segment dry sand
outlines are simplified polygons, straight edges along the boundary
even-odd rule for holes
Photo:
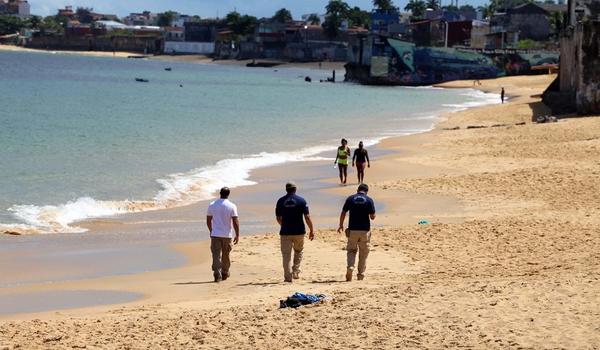
[[[7,317],[0,324],[0,349],[63,348],[109,349],[113,348],[284,349],[390,349],[394,348],[599,349],[600,339],[600,155],[600,118],[566,119],[554,124],[531,124],[532,115],[545,112],[534,95],[541,93],[553,76],[534,76],[482,81],[481,90],[496,91],[503,85],[511,97],[509,103],[454,113],[430,133],[386,140],[382,147],[397,151],[367,171],[374,199],[385,202],[386,210],[377,220],[385,225],[373,231],[373,248],[365,281],[342,282],[345,269],[344,239],[334,231],[319,231],[316,241],[307,243],[301,281],[283,285],[276,234],[247,237],[233,250],[233,278],[220,284],[210,283],[209,262],[199,257],[207,250],[206,242],[176,247],[190,257],[189,264],[182,268],[129,276],[16,288],[11,291],[98,289],[122,290],[144,293],[145,298],[132,304]],[[295,310],[278,310],[278,300],[295,291],[324,292],[335,298],[331,302]],[[429,197],[436,215],[421,214],[433,224],[421,225],[401,221],[399,211],[410,210],[410,198]],[[472,86],[472,82],[454,82],[445,87]],[[329,192],[341,194],[349,189],[334,188]],[[488,128],[465,129],[474,125]]]

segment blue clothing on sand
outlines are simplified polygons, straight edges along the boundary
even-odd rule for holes
[[[370,231],[370,215],[375,213],[375,206],[372,199],[364,193],[359,192],[353,195],[352,195],[347,198],[343,207],[343,212],[350,212],[348,230]]]
[[[306,233],[306,230],[304,222],[304,215],[309,215],[309,208],[305,199],[295,194],[286,194],[277,201],[276,210],[276,216],[282,218],[282,223],[280,233],[280,235],[302,235]]]

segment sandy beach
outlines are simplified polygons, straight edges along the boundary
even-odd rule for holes
[[[77,291],[107,291],[132,293],[143,297],[127,303],[0,316],[0,349],[121,349],[169,348],[176,349],[344,349],[451,348],[520,349],[598,349],[600,342],[600,167],[600,118],[561,119],[558,123],[532,124],[532,116],[547,113],[538,96],[555,76],[527,76],[485,80],[475,87],[472,81],[446,83],[443,87],[469,87],[497,93],[503,86],[510,98],[506,104],[474,108],[447,115],[431,133],[386,139],[377,148],[387,151],[367,171],[366,179],[380,210],[374,231],[365,281],[344,282],[345,256],[343,236],[335,232],[337,208],[324,209],[313,217],[319,225],[316,240],[306,244],[301,279],[293,284],[284,284],[276,232],[243,237],[233,252],[232,278],[219,284],[212,283],[207,241],[177,244],[171,248],[188,258],[183,267],[128,275],[0,288],[0,298]],[[330,295],[331,301],[297,310],[279,309],[279,300],[297,291]],[[318,180],[323,185],[314,189],[338,205],[356,186],[338,187],[334,178]],[[301,169],[263,168],[252,175],[280,182],[287,172]],[[301,185],[315,180],[307,169]],[[264,204],[254,210],[273,210]],[[423,219],[430,221],[426,226],[416,224]],[[60,300],[46,299],[49,305]]]

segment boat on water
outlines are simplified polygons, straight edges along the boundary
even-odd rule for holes
[[[138,82],[148,83],[150,81],[147,79],[139,78],[135,78],[135,81]]]

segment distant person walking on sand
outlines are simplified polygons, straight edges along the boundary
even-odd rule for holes
[[[335,158],[334,164],[337,164],[339,172],[340,184],[346,184],[347,180],[347,171],[349,160],[351,154],[351,150],[347,145],[348,143],[346,139],[341,139],[341,145],[337,149],[336,160]]]
[[[349,224],[345,232],[347,239],[347,260],[346,281],[352,281],[355,265],[356,255],[358,251],[359,258],[357,279],[362,281],[365,275],[367,258],[370,250],[370,240],[371,236],[370,227],[370,221],[376,219],[375,208],[373,200],[367,195],[369,188],[367,184],[359,184],[357,193],[347,198],[340,215],[338,232],[341,233],[344,229],[344,223],[347,212],[350,212]]]
[[[370,167],[370,162],[367,150],[363,147],[363,143],[364,142],[360,141],[358,147],[354,152],[352,162],[352,167],[356,166],[357,170],[357,175],[359,184],[364,183],[364,175],[365,167]]]
[[[220,191],[220,199],[213,201],[209,206],[207,212],[207,226],[209,230],[211,239],[212,267],[215,282],[219,282],[227,279],[230,275],[230,253],[232,249],[232,244],[238,244],[239,240],[239,224],[237,208],[235,204],[228,200],[230,193],[230,189],[224,186]],[[235,231],[235,239],[233,236],[233,231]]]
[[[305,230],[304,219],[309,228],[309,239],[313,241],[314,237],[313,225],[311,220],[307,203],[302,197],[296,195],[297,187],[294,183],[290,182],[286,184],[286,190],[287,194],[278,200],[276,206],[276,219],[280,226],[280,241],[285,282],[292,282],[292,279],[298,279],[301,271],[300,268],[303,254]],[[294,253],[293,260],[293,266],[291,266],[292,249]]]
[[[501,92],[501,100],[502,104],[504,103],[505,99],[505,91],[504,87],[502,87]]]

